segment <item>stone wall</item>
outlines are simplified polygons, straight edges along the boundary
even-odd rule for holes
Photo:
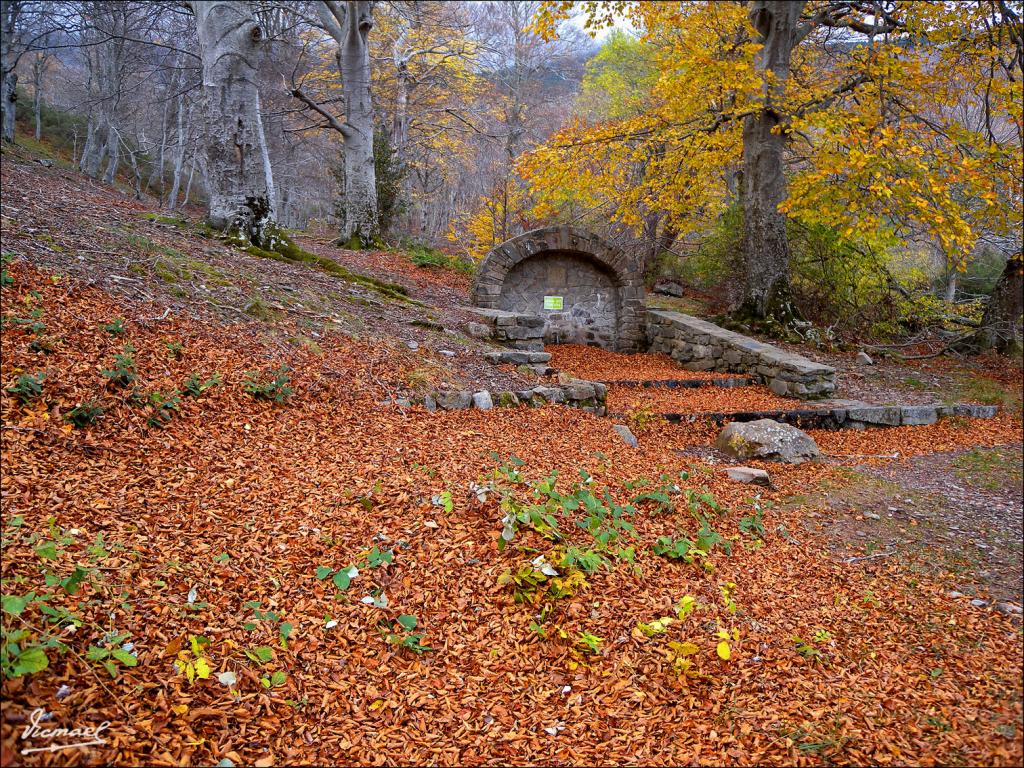
[[[542,316],[530,314],[520,314],[503,310],[474,308],[473,310],[480,322],[471,323],[467,328],[468,332],[475,337],[492,339],[519,350],[542,352],[544,348],[545,321]]]
[[[403,400],[398,403],[403,406],[422,404],[428,411],[475,409],[488,410],[495,407],[540,406],[547,404],[559,404],[577,408],[599,416],[607,415],[606,401],[607,387],[602,383],[575,379],[563,384],[542,385],[519,391],[491,392],[487,391],[471,392],[467,390],[439,391],[414,400]]]
[[[806,399],[830,396],[835,392],[835,370],[807,359],[691,316],[675,312],[648,309],[646,319],[650,351],[667,354],[687,369],[696,371],[707,370],[742,373],[756,376],[765,383],[778,395]]]
[[[643,280],[640,265],[593,234],[568,227],[551,227],[532,231],[514,238],[493,249],[479,265],[473,289],[473,303],[482,309],[510,311],[514,314],[540,316],[544,325],[538,339],[591,343],[622,351],[638,351],[643,346]],[[563,296],[562,310],[544,310],[544,295]]]
[[[523,260],[510,269],[503,283],[499,299],[499,309],[512,312],[540,316],[544,321],[544,343],[568,343],[591,344],[613,349],[616,345],[619,296],[613,276],[596,261],[565,252],[548,251]],[[545,310],[544,297],[549,295],[563,297],[563,310]]]

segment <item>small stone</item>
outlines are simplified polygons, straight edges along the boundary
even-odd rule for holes
[[[769,384],[769,389],[775,394],[779,396],[786,396],[790,386],[784,381],[778,378],[774,378]]]
[[[979,598],[975,598],[970,601],[970,605],[977,608],[985,607],[988,603],[984,600]]]
[[[1020,605],[1004,601],[996,603],[994,607],[998,611],[1007,615],[1013,615],[1020,616],[1024,611]]]
[[[624,425],[618,424],[613,425],[613,429],[620,437],[626,445],[632,448],[638,448],[638,442],[636,438],[628,427]]]
[[[412,401],[407,398],[398,398],[394,401],[396,405],[402,408],[408,408],[412,406]]]
[[[952,599],[957,599],[961,598],[965,596],[964,594],[958,591],[953,590],[948,593],[948,597]]]
[[[415,341],[410,341],[405,344],[410,350],[415,351],[419,349],[419,344]]]
[[[441,349],[443,350],[438,350],[438,354],[444,357],[449,358],[456,358],[456,351]]]
[[[729,478],[734,481],[746,484],[751,484],[763,486],[770,486],[771,482],[769,474],[763,469],[741,466],[728,468],[724,470]]]
[[[867,353],[863,351],[859,351],[856,357],[856,362],[861,365],[873,365],[873,360]]]
[[[867,519],[874,520],[879,520],[882,518],[878,514],[870,512],[866,512],[862,515]]]
[[[428,395],[424,397],[423,402],[424,408],[429,412],[435,412],[438,407],[436,399],[432,395]]]
[[[472,396],[472,400],[474,407],[480,410],[491,410],[493,407],[493,401],[490,393],[485,390],[476,392]]]

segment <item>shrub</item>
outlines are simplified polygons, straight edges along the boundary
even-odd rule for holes
[[[413,243],[404,247],[405,252],[414,265],[419,267],[428,268],[451,269],[466,274],[471,274],[475,267],[467,261],[422,244]]]
[[[257,399],[269,400],[279,404],[287,401],[294,393],[288,373],[288,366],[283,366],[273,371],[273,379],[262,381],[257,378],[258,374],[254,371],[247,373],[243,385],[244,391]]]
[[[193,372],[185,381],[182,386],[182,394],[189,397],[198,398],[209,389],[218,386],[222,383],[222,378],[220,373],[216,372],[210,377],[203,381],[198,373]]]
[[[105,411],[104,407],[94,400],[76,405],[71,411],[64,415],[64,419],[79,427],[95,424]]]
[[[41,396],[43,391],[43,382],[45,378],[45,373],[31,374],[26,373],[19,376],[15,383],[6,389],[5,391],[19,400],[23,403],[27,403]]]
[[[112,383],[119,386],[127,386],[136,381],[134,354],[135,350],[131,343],[122,348],[122,352],[114,355],[114,366],[110,369],[101,370],[101,375],[108,379]]]

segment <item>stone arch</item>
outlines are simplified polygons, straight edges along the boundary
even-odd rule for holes
[[[533,230],[511,239],[491,250],[478,266],[472,296],[474,304],[482,308],[537,315],[545,319],[545,340],[573,340],[623,351],[637,351],[643,343],[643,276],[638,264],[623,252],[592,233],[566,226],[555,226]],[[543,295],[561,295],[567,293],[564,310],[544,310]]]

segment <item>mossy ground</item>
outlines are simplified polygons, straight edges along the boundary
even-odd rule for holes
[[[281,229],[275,228],[266,236],[266,243],[271,248],[262,248],[235,234],[228,234],[225,238],[225,242],[239,248],[249,254],[282,262],[307,265],[350,282],[364,286],[389,299],[404,302],[412,302],[403,286],[353,272],[332,259],[314,254],[301,248]]]

